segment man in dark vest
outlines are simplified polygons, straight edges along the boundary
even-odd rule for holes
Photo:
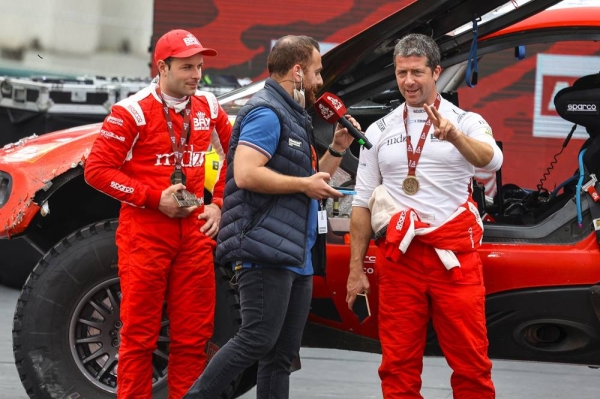
[[[328,184],[344,153],[353,140],[346,128],[337,127],[327,153],[319,160],[316,153],[311,119],[304,108],[314,104],[318,90],[323,82],[321,75],[322,66],[318,43],[308,36],[286,36],[277,40],[268,57],[269,76],[263,88],[240,110],[233,129],[228,156],[228,169],[216,257],[218,262],[231,265],[236,273],[240,296],[242,325],[237,335],[217,352],[202,375],[191,388],[185,398],[216,398],[238,374],[258,361],[257,398],[289,398],[289,377],[293,361],[298,353],[311,301],[313,272],[324,268],[326,220],[324,200],[343,196]],[[360,129],[356,121],[350,117],[351,122]]]

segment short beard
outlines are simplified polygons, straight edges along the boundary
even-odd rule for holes
[[[307,109],[312,106],[313,106],[316,101],[316,96],[312,88],[305,88],[305,109]]]

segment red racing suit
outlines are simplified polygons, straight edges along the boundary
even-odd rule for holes
[[[122,202],[116,236],[119,274],[122,292],[120,313],[123,324],[120,334],[117,393],[119,398],[152,398],[153,354],[161,328],[163,305],[166,300],[170,336],[168,372],[169,398],[180,399],[202,372],[206,363],[205,347],[213,332],[215,289],[213,258],[214,240],[199,231],[204,222],[196,217],[205,210],[203,205],[187,218],[169,218],[157,209],[162,191],[170,186],[170,176],[174,170],[175,158],[162,104],[155,91],[155,84],[116,104],[105,120],[85,164],[85,179],[91,186]],[[231,132],[231,125],[227,116],[212,93],[198,92],[190,98],[191,112],[189,141],[183,155],[182,166],[187,179],[186,188],[200,198],[204,198],[205,154],[211,145],[225,161]],[[213,202],[221,206],[224,187],[225,164],[208,166],[221,168],[213,193]],[[169,108],[177,141],[182,131],[183,114]]]
[[[414,210],[419,216],[418,222],[410,217],[411,234],[395,240],[390,229],[390,242],[397,241],[397,246],[387,246],[379,240],[376,263],[379,286],[379,334],[384,357],[379,372],[385,399],[421,399],[421,375],[428,323],[432,320],[443,352],[453,371],[451,382],[455,399],[493,399],[495,395],[491,374],[492,364],[487,356],[488,343],[486,334],[485,299],[481,259],[476,249],[481,232],[478,223],[469,220],[470,189],[475,168],[451,142],[436,137],[427,113],[423,107],[411,107],[405,103],[368,127],[365,135],[374,145],[370,150],[361,149],[357,172],[353,207],[367,207],[378,186],[382,186],[392,199],[380,207],[384,215],[391,216],[401,210]],[[438,108],[440,114],[466,136],[489,145],[493,151],[492,160],[481,169],[492,173],[501,167],[503,156],[492,135],[492,128],[480,115],[462,110],[442,98]],[[402,187],[412,167],[419,184],[417,192],[407,193]],[[377,222],[374,232],[379,233],[383,225],[373,212],[370,223]],[[388,252],[397,261],[391,261],[383,255]],[[411,150],[409,136],[412,143],[423,142]],[[466,204],[466,213],[456,214]],[[409,155],[419,154],[418,162]],[[394,228],[400,219],[390,223]]]
[[[431,317],[442,350],[453,372],[451,382],[455,398],[466,399],[495,399],[495,391],[491,378],[492,363],[487,356],[488,346],[484,304],[485,289],[483,285],[481,261],[477,252],[483,235],[482,223],[476,205],[470,199],[440,226],[431,227],[420,220],[413,209],[399,211],[390,219],[385,239],[378,240],[377,265],[379,284],[379,330],[383,353],[383,359],[379,372],[385,399],[420,398],[422,362],[426,341],[428,322]]]

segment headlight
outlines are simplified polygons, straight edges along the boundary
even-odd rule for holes
[[[7,202],[11,192],[12,186],[12,180],[9,174],[0,171],[0,208],[2,208]]]

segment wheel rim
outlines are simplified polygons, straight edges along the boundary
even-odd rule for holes
[[[78,303],[71,319],[69,329],[69,342],[73,358],[81,373],[93,384],[105,392],[116,393],[117,382],[118,350],[120,343],[120,330],[122,326],[120,315],[121,292],[119,278],[117,277],[105,281],[93,287]],[[169,323],[163,310],[163,318],[156,349],[153,354],[152,362],[153,378],[153,391],[166,384],[169,347]]]

